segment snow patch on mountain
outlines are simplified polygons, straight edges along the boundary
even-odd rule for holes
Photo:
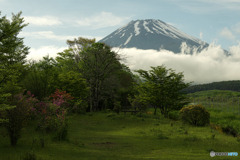
[[[120,32],[130,24],[132,22],[129,22],[129,23],[119,28],[114,35],[118,34]],[[123,33],[125,31],[124,29]]]
[[[177,35],[179,35],[184,38],[186,39],[190,39],[195,42],[198,43],[200,42],[198,39],[186,34],[183,32],[182,32],[179,30],[169,25],[169,29],[172,29],[170,31]]]
[[[120,38],[122,38],[125,34],[124,32]]]
[[[130,41],[132,37],[132,33],[130,33],[131,35],[130,36],[124,44],[125,45]]]
[[[161,34],[161,32],[155,28],[153,26],[153,30],[158,34]]]
[[[135,32],[135,36],[139,35],[140,34],[140,30],[139,32],[140,28],[137,26],[139,25],[139,21],[137,21],[134,25]]]
[[[143,25],[144,27],[147,31],[148,32],[153,33],[146,25],[149,23],[145,21],[143,21]]]
[[[163,34],[167,36],[171,36],[172,37],[165,29],[166,29],[165,26],[160,23],[157,23],[160,25],[158,26],[155,24],[153,24],[155,28],[156,27],[159,31],[162,31],[162,35]],[[159,28],[159,26],[160,26],[160,27]],[[175,37],[176,37],[176,36],[175,35]]]

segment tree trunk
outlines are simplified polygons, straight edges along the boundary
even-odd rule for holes
[[[155,111],[154,110],[154,115],[156,115],[156,111],[157,107],[154,107]]]

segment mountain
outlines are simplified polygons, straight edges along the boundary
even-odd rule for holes
[[[134,48],[146,50],[149,49],[157,50],[164,49],[171,51],[175,53],[181,53],[180,45],[185,41],[188,46],[195,47],[198,52],[209,46],[210,45],[194,37],[189,35],[166,23],[160,20],[148,19],[144,20],[140,20],[132,21],[116,30],[112,33],[97,42],[103,42],[113,47],[130,48]],[[194,50],[190,50],[187,54],[192,54]],[[225,53],[227,55],[229,54],[226,50]]]

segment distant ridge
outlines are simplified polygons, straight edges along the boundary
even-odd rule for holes
[[[183,91],[185,91],[187,93],[193,93],[201,91],[212,90],[228,90],[233,91],[240,92],[240,80],[230,80],[232,81],[228,81],[214,82],[205,84],[201,84],[190,86],[189,87],[182,90]]]

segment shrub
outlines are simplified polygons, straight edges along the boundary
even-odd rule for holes
[[[57,131],[62,126],[64,126],[66,118],[67,112],[68,111],[63,108],[61,110],[60,106],[58,106],[54,104],[45,104],[45,106],[39,111],[38,111],[35,109],[34,108],[32,109],[35,114],[37,114],[38,120],[38,129],[44,128],[44,130],[48,133]]]
[[[221,133],[223,133],[223,131],[221,127],[215,124],[212,124],[211,122],[210,126],[211,128],[216,130]]]
[[[63,108],[61,108],[62,104],[62,102],[61,98],[59,102],[58,100],[54,101],[57,103],[51,103],[47,104],[43,102],[37,104],[37,110],[36,108],[32,108],[32,111],[37,115],[38,121],[38,126],[36,129],[37,131],[41,131],[42,135],[41,139],[40,137],[42,147],[44,147],[44,132],[48,133],[52,133],[52,140],[57,141],[63,141],[68,140],[68,130],[67,113],[67,109]]]
[[[74,100],[74,97],[70,97],[72,96],[68,93],[65,92],[67,91],[61,91],[61,93],[59,89],[55,89],[57,90],[54,92],[56,94],[50,94],[52,95],[48,97],[52,97],[52,101],[54,105],[55,103],[57,106],[61,106],[61,107],[66,109],[69,108],[69,101],[70,103],[73,98]]]
[[[55,141],[68,141],[69,140],[68,137],[68,128],[69,126],[67,122],[63,127],[60,127],[62,128],[53,133],[52,140]]]
[[[34,98],[31,97],[35,96],[30,94],[32,93],[28,92],[28,93],[30,97],[28,98],[25,97],[27,96],[23,96],[23,92],[16,95],[15,95],[13,99],[9,100],[9,104],[13,106],[17,106],[15,108],[11,109],[4,110],[3,114],[8,120],[9,118],[9,122],[3,124],[7,131],[10,138],[11,144],[11,146],[16,146],[18,140],[20,139],[21,135],[21,131],[23,127],[27,125],[27,124],[30,119],[30,109],[34,104],[37,100]]]
[[[238,136],[238,132],[231,126],[227,125],[226,127],[222,127],[222,132],[224,132],[224,133],[232,135],[233,137],[237,137]]]
[[[173,112],[169,112],[168,117],[168,118],[176,121],[180,119],[179,118],[178,111],[171,111]]]
[[[199,126],[205,126],[205,125],[210,123],[210,113],[200,104],[196,105],[192,105],[187,107],[184,107],[180,110],[179,117],[183,122],[186,122],[192,125]]]

